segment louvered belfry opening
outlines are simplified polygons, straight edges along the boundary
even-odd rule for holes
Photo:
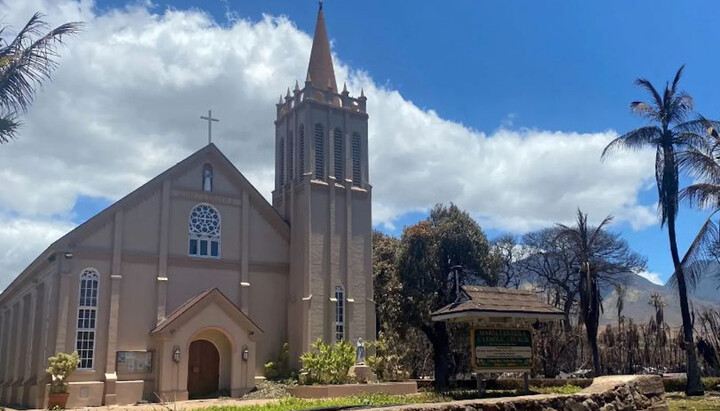
[[[334,151],[334,175],[338,181],[344,182],[345,176],[344,148],[343,139],[343,132],[338,128],[334,128],[334,141],[333,145]]]
[[[315,179],[325,179],[325,159],[324,136],[324,129],[323,125],[319,123],[315,125],[315,137],[314,141],[315,145]]]

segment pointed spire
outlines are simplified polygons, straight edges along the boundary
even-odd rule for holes
[[[314,86],[320,89],[327,88],[337,93],[337,87],[326,27],[322,5],[322,1],[320,1],[310,59],[308,69],[308,81],[311,81]]]
[[[349,93],[347,89],[346,82],[344,82],[343,85],[343,89],[342,94],[347,94]]]
[[[285,98],[288,99],[290,98],[290,90],[288,86],[286,96]]]
[[[300,91],[298,82],[296,79],[294,91],[296,93]]]
[[[283,103],[283,98],[281,93],[279,100],[278,105],[282,105]]]
[[[365,97],[364,92],[364,88],[361,88],[360,98],[361,96],[361,98]]]

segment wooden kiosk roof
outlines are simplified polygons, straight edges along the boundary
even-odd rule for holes
[[[466,285],[461,287],[461,299],[457,302],[448,305],[432,313],[431,317],[433,321],[472,321],[481,319],[520,318],[529,321],[550,321],[564,319],[563,311],[542,301],[538,295],[531,291],[497,287],[475,286]]]

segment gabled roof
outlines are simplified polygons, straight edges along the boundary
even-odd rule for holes
[[[320,2],[309,63],[307,77],[311,82],[314,87],[323,90],[330,88],[333,92],[338,92],[330,48],[322,6]]]
[[[542,301],[537,294],[531,291],[498,287],[470,286],[461,286],[463,298],[457,302],[446,306],[432,313],[431,316],[433,321],[455,320],[457,321],[472,320],[487,317],[516,317],[530,319],[545,320],[562,319],[564,315],[563,311]]]
[[[193,165],[210,157],[214,157],[219,162],[216,164],[224,168],[231,174],[235,176],[235,181],[240,189],[247,192],[249,201],[257,207],[259,211],[278,231],[283,238],[289,241],[290,231],[289,225],[285,220],[215,145],[211,143],[187,157],[89,219],[54,242],[33,261],[0,295],[0,303],[6,298],[40,265],[44,262],[55,252],[71,249],[84,236],[88,235],[112,221],[114,213],[118,210],[139,201],[160,188],[164,180],[180,174]]]
[[[190,319],[208,305],[214,303],[218,305],[226,311],[230,317],[242,326],[256,332],[263,332],[261,328],[245,314],[234,304],[217,288],[204,291],[188,300],[174,311],[157,325],[150,333],[153,334],[160,334],[173,328],[172,325],[179,325]]]

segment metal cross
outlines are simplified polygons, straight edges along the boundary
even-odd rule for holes
[[[200,118],[207,121],[208,123],[208,144],[211,144],[211,125],[213,121],[215,122],[219,122],[219,120],[214,118],[212,118],[212,113],[210,109],[208,112],[208,116],[201,116]]]

